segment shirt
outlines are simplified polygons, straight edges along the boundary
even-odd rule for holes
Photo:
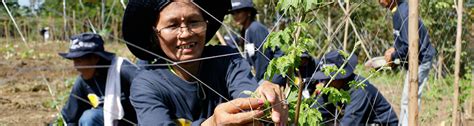
[[[269,62],[274,58],[281,57],[283,54],[283,52],[277,48],[273,52],[270,48],[266,49],[263,48],[264,41],[266,37],[267,37],[269,33],[267,29],[264,25],[257,21],[253,21],[246,30],[245,33],[245,38],[248,42],[253,43],[258,50],[259,51],[256,51],[254,56],[250,56],[248,59],[251,64],[255,69],[256,74],[255,75],[256,80],[259,81],[263,79],[264,77],[264,73],[266,72]],[[271,81],[278,84],[282,85],[286,83],[286,79],[284,79],[281,75],[277,75],[273,77]]]
[[[220,103],[236,98],[243,97],[249,97],[242,91],[254,91],[258,86],[256,80],[254,80],[250,70],[250,66],[237,52],[236,55],[202,60],[201,63],[198,77],[203,83],[197,81],[189,82],[180,78],[176,75],[167,67],[157,67],[141,72],[132,83],[131,94],[130,98],[134,106],[137,113],[138,121],[139,125],[172,125],[183,124],[199,125],[214,113],[214,108]],[[201,57],[207,57],[231,53],[235,51],[229,47],[221,46],[206,46]]]
[[[392,61],[398,58],[402,61],[408,61],[408,44],[409,46],[408,39],[408,4],[402,0],[403,1],[399,2],[398,6],[393,14],[393,20],[394,36],[395,40],[394,47],[396,51],[392,54]],[[436,54],[436,49],[430,44],[430,40],[428,32],[422,21],[419,19],[418,24],[419,22],[419,54],[418,58],[419,60],[419,64],[420,64],[432,61]],[[408,68],[407,62],[402,62],[406,67],[404,68]]]
[[[96,68],[97,74],[92,79],[86,80],[79,76],[77,77],[75,82],[73,86],[68,100],[65,105],[62,109],[61,113],[66,123],[71,126],[78,125],[78,122],[83,112],[94,107],[101,108],[103,107],[103,103],[105,90],[105,86],[107,77],[107,69]],[[130,94],[130,87],[132,79],[134,78],[138,69],[129,62],[124,61],[122,64],[120,73],[121,77],[121,81],[122,99],[121,103],[125,113],[123,118],[135,123],[136,123],[136,113],[133,108],[128,98]],[[117,121],[121,125],[133,125],[123,120]],[[110,65],[111,61],[108,61],[108,63],[102,65]]]

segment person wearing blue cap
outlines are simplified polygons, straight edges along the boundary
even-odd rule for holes
[[[141,71],[132,82],[130,99],[137,113],[138,125],[205,125],[209,126],[220,125],[242,125],[256,123],[259,117],[263,116],[262,107],[265,99],[272,104],[272,116],[272,120],[277,124],[286,124],[287,115],[286,104],[281,104],[282,93],[279,86],[268,81],[259,86],[251,73],[249,64],[239,55],[228,55],[236,52],[228,46],[205,46],[219,28],[224,17],[230,7],[230,0],[195,0],[191,2],[186,0],[130,0],[124,13],[122,28],[123,35],[129,49],[137,58],[153,62],[153,68]],[[249,98],[245,91],[254,91],[262,96],[258,98]]]
[[[362,77],[354,73],[355,68],[357,64],[357,56],[353,55],[346,58],[337,51],[331,51],[323,56],[319,62],[317,71],[313,74],[312,79],[320,81],[318,85],[326,86],[325,85],[341,90],[349,91],[350,95],[350,104],[344,104],[340,103],[332,104],[329,100],[329,96],[325,94],[318,94],[317,99],[317,103],[313,107],[318,109],[322,114],[323,118],[323,123],[333,125],[328,123],[335,123],[341,126],[353,126],[373,124],[395,126],[398,124],[398,119],[392,107],[376,87],[371,84]],[[324,73],[324,68],[336,66],[340,68],[345,61],[348,63],[344,66],[345,74],[332,72],[329,76]],[[352,81],[359,83],[365,83],[365,89],[353,87],[348,84]],[[328,84],[328,82],[332,76],[335,76],[333,81]]]
[[[391,10],[393,14],[393,26],[395,42],[393,47],[389,48],[385,53],[385,59],[391,66],[396,60],[402,60],[401,64],[408,70],[408,39],[408,3],[404,0],[379,0],[379,3],[384,7]],[[421,110],[421,97],[423,88],[427,81],[432,62],[436,55],[436,49],[431,45],[428,31],[420,18],[418,21],[419,26],[418,30],[419,36],[419,50],[418,59],[419,63],[418,70],[418,102],[419,110]],[[400,119],[401,125],[406,126],[408,125],[408,98],[409,76],[407,71],[404,83],[404,86],[401,100],[401,104]]]
[[[232,15],[234,20],[237,25],[241,26],[240,35],[246,40],[241,40],[244,42],[238,42],[244,44],[239,46],[245,49],[247,61],[252,65],[255,70],[255,78],[261,83],[264,79],[264,74],[270,61],[274,58],[282,56],[284,53],[277,48],[273,51],[270,49],[263,49],[263,45],[265,41],[265,39],[269,33],[266,26],[261,23],[255,19],[256,17],[257,11],[254,7],[252,0],[231,0],[232,4],[232,8],[230,12]],[[271,79],[272,82],[282,85],[286,84],[285,80],[282,76],[278,75]]]
[[[89,33],[83,33],[71,37],[69,51],[68,53],[59,53],[59,55],[74,62],[74,66],[80,74],[75,81],[68,100],[62,109],[61,114],[67,124],[72,126],[77,125],[103,125],[110,126],[115,124],[124,125],[133,125],[136,121],[136,114],[128,98],[130,91],[129,91],[131,83],[136,73],[137,69],[131,62],[121,57],[116,57],[115,54],[105,51],[103,46],[104,42],[99,34]]]

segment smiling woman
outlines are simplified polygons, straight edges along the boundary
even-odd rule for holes
[[[204,46],[214,34],[220,26],[218,22],[222,21],[230,6],[230,0],[201,1],[197,0],[192,2],[159,0],[135,0],[129,2],[124,16],[123,27],[124,39],[138,47],[129,45],[129,49],[138,57],[149,61],[154,59],[158,63],[169,63],[175,65],[153,67],[138,74],[132,83],[130,99],[137,113],[139,125],[185,125],[250,124],[263,115],[262,105],[266,99],[274,105],[273,114],[275,123],[286,122],[286,110],[284,104],[280,104],[281,92],[279,86],[268,82],[258,85],[251,73],[250,65],[231,48],[218,46],[214,47]],[[249,97],[241,92],[256,90],[261,93],[262,98],[242,98]],[[197,59],[233,53],[237,54],[223,57],[194,61]],[[223,5],[210,7],[209,2],[216,3],[213,5]]]
[[[156,26],[161,46],[165,54],[169,57],[174,61],[180,61],[192,59],[201,57],[204,46],[206,36],[205,32],[207,25],[202,15],[197,7],[190,3],[178,2],[171,3],[160,12],[160,17],[158,21]]]

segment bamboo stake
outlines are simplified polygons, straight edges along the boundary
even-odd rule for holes
[[[460,68],[460,61],[461,53],[462,47],[461,49],[462,33],[462,22],[463,4],[463,0],[458,0],[457,7],[457,30],[455,48],[456,46],[455,59],[455,68],[454,77],[455,75],[454,84],[454,96],[453,105],[454,103],[453,110],[453,114],[452,112],[453,117],[453,121],[452,125],[455,126],[456,126],[459,124],[458,120],[458,109],[459,103],[458,99],[459,95],[459,84],[460,76],[459,78]]]
[[[409,51],[409,102],[408,106],[409,110],[408,117],[408,125],[411,126],[417,126],[418,124],[418,94],[417,96],[418,90],[418,52],[419,43],[418,22],[418,0],[410,0],[409,3],[409,16],[408,23]]]
[[[216,32],[216,37],[217,37],[221,45],[227,45],[223,37],[219,31]]]

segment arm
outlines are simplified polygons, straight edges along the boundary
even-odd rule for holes
[[[148,81],[147,81],[145,77],[137,76],[137,78],[133,80],[132,85],[130,91],[131,91],[130,100],[136,111],[139,125],[175,125],[170,116],[170,112],[168,108],[164,103],[159,89],[158,90]]]
[[[214,114],[202,123],[201,126],[213,126],[220,125],[218,126],[235,125],[249,125],[255,126],[253,125],[258,125],[259,122],[254,120],[256,118],[262,117],[264,113],[263,111],[259,109],[254,109],[257,108],[262,108],[263,104],[264,104],[263,100],[254,98],[239,98],[228,102],[220,104],[214,109]],[[248,110],[244,112],[240,111],[243,110]],[[237,108],[236,105],[240,105]]]
[[[72,89],[68,100],[65,105],[62,109],[61,113],[67,125],[72,126],[78,125],[78,122],[81,116],[84,111],[91,107],[92,106],[86,102],[89,102],[87,97],[83,90],[86,89],[82,87],[82,79],[79,77],[77,77]],[[83,98],[84,101],[78,98]]]
[[[230,95],[233,99],[241,97],[248,97],[248,95],[242,94],[242,91],[248,90],[249,91],[255,91],[256,87],[258,86],[256,81],[253,77],[252,75],[250,66],[248,62],[247,62],[242,58],[235,58],[233,59],[232,59],[228,68],[227,69],[226,82],[228,89]]]
[[[394,30],[398,30],[398,33],[395,33],[395,42],[394,46],[395,50],[391,55],[391,61],[393,61],[398,58],[403,61],[404,61],[407,56],[408,50],[408,16],[405,11],[397,13],[394,14]]]

